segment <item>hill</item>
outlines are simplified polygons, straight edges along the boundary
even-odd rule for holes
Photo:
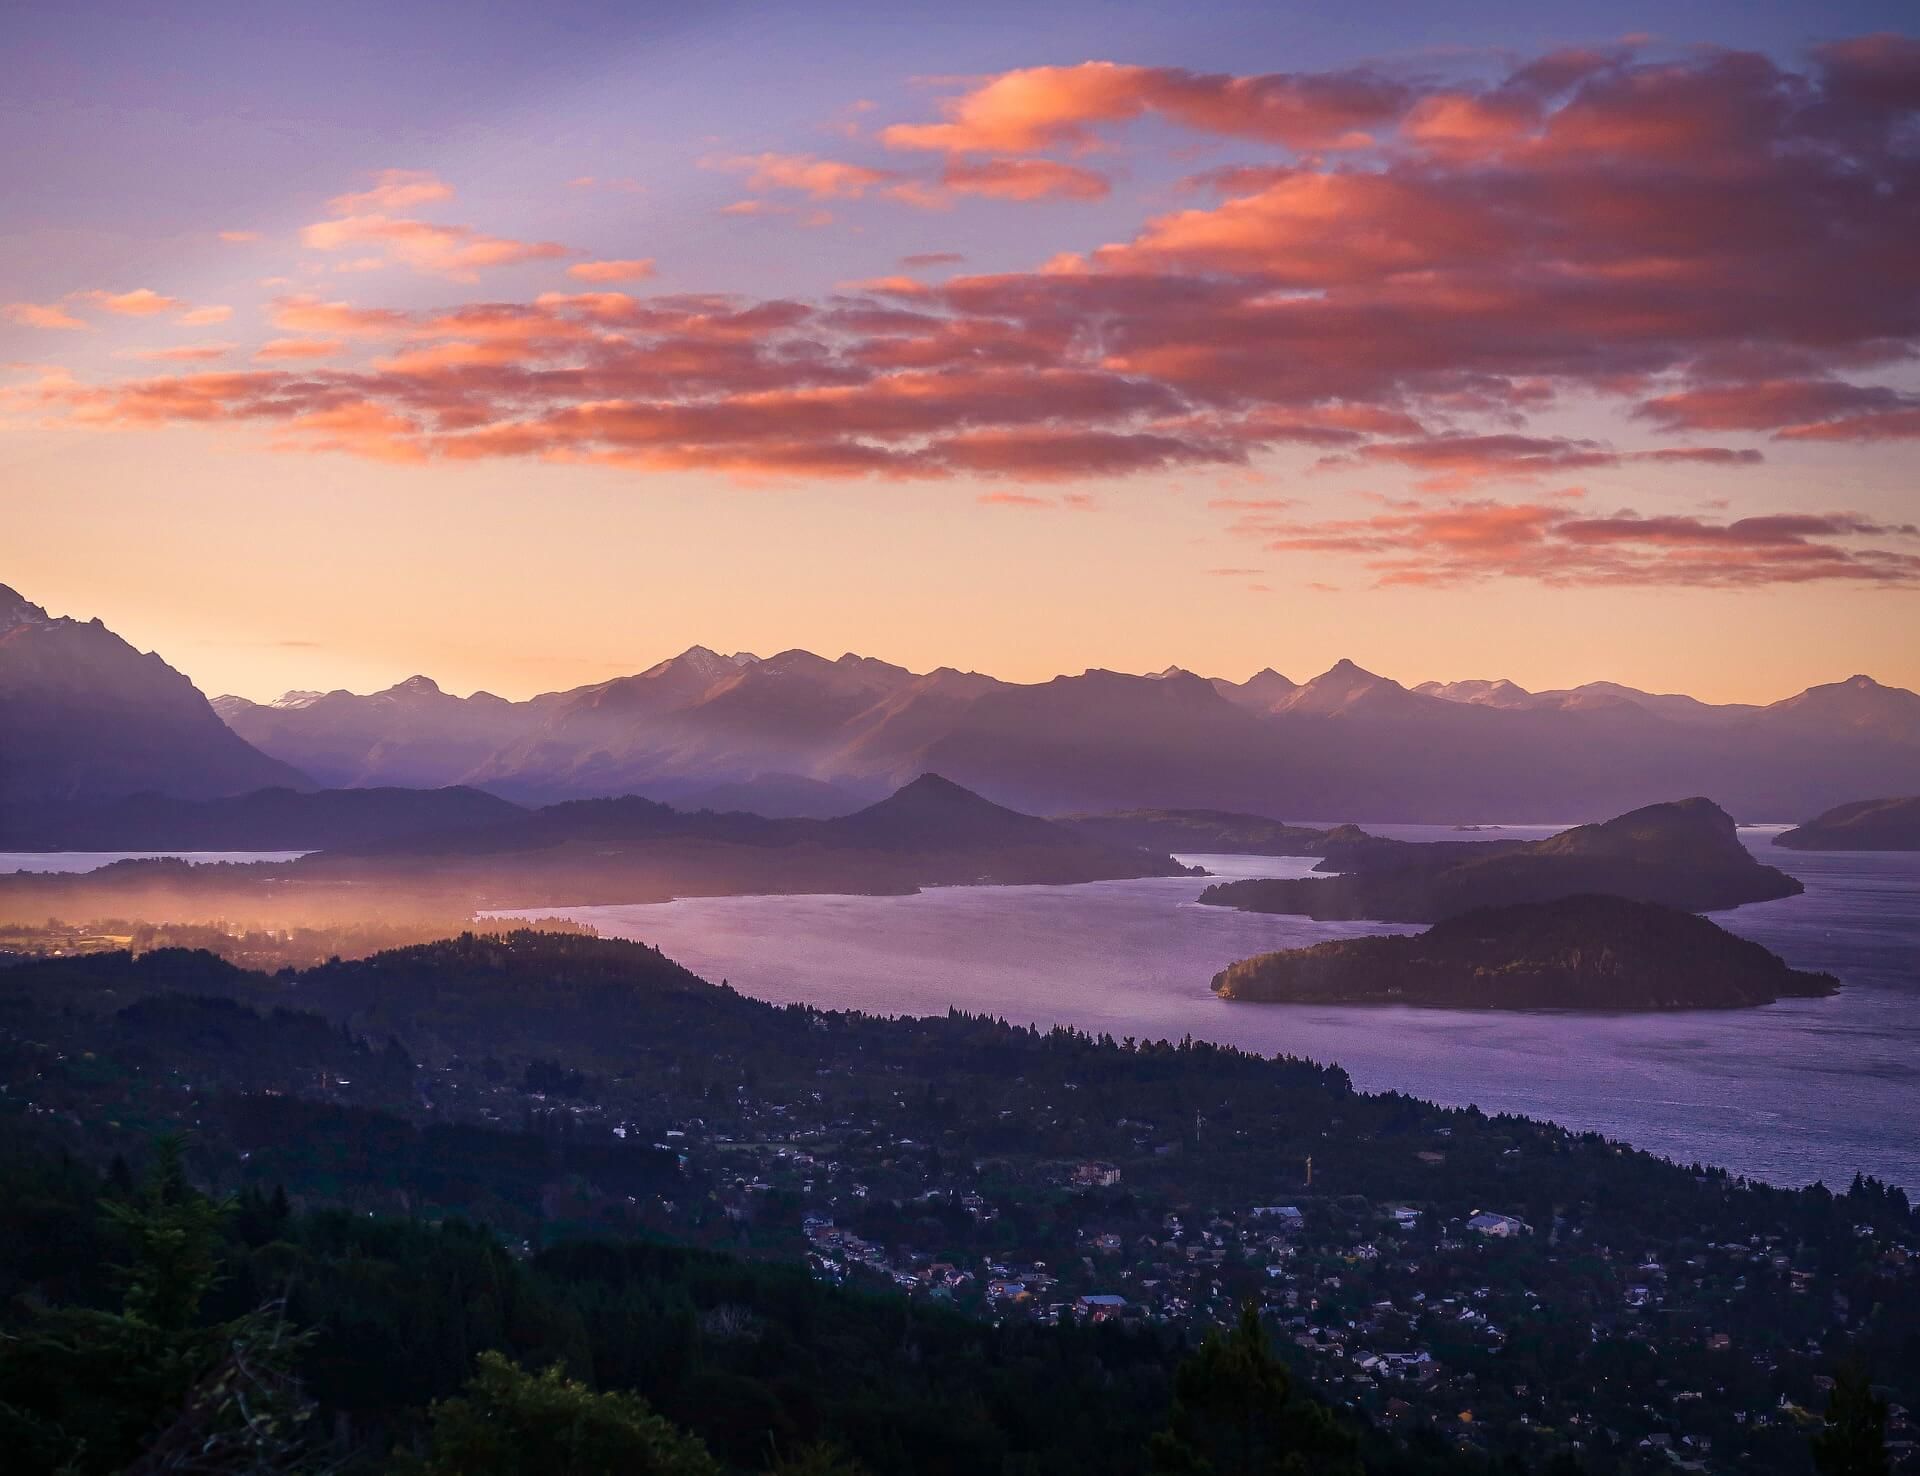
[[[1480,908],[1598,893],[1692,911],[1707,911],[1798,894],[1803,888],[1797,880],[1754,859],[1740,842],[1732,818],[1706,798],[1695,798],[1644,807],[1601,824],[1581,826],[1536,842],[1399,844],[1360,863],[1364,868],[1329,878],[1236,881],[1208,886],[1199,901],[1251,911],[1304,914],[1321,920],[1358,919],[1429,923]]]
[[[1835,807],[1802,825],[1776,835],[1774,843],[1794,850],[1920,850],[1920,796],[1855,801]]]
[[[424,832],[445,832],[499,823],[525,812],[505,800],[465,786],[434,790],[387,788],[303,791],[278,786],[224,799],[190,800],[146,792],[98,805],[16,806],[0,823],[0,843],[16,849],[237,851],[312,850],[371,843]]]
[[[689,812],[635,796],[566,802],[487,823],[395,835],[330,849],[287,863],[205,866],[131,860],[78,876],[0,875],[0,922],[34,922],[57,917],[213,919],[264,926],[319,926],[466,915],[477,909],[651,902],[679,896],[784,893],[904,894],[927,886],[969,884],[1061,884],[1187,873],[1168,856],[1093,840],[1059,824],[996,805],[935,775],[924,775],[878,803],[833,820],[773,819],[745,813]]]
[[[1839,987],[1832,976],[1794,970],[1761,945],[1742,939],[1691,913],[1611,896],[1585,895],[1471,911],[1440,921],[1422,935],[1345,939],[1243,959],[1215,976],[1211,987],[1222,999],[1301,1004],[1398,1004],[1457,1009],[1561,1009],[1623,1011],[1732,1008],[1765,1004],[1783,997],[1826,995]]]
[[[0,806],[95,802],[147,791],[188,798],[230,795],[275,785],[310,789],[309,777],[287,763],[260,752],[232,731],[192,683],[155,653],[141,653],[99,622],[52,616],[5,585],[0,585]]]

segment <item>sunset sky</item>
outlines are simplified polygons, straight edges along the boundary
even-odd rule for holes
[[[1920,48],[1911,3],[1541,3],[771,5],[12,3],[0,18],[0,578],[59,614],[96,616],[215,692],[385,686],[414,672],[515,697],[631,672],[686,646],[860,653],[1031,680],[1091,666],[1307,677],[1343,655],[1400,680],[1502,676],[1538,688],[1604,678],[1723,700],[1768,700],[1858,671],[1920,687]]]

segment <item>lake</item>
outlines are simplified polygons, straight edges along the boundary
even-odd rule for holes
[[[1235,959],[1260,951],[1395,927],[1237,913],[1196,904],[1204,879],[1170,878],[1057,887],[951,887],[904,897],[798,896],[685,899],[664,904],[539,910],[589,921],[609,935],[646,940],[697,972],[763,999],[892,1014],[942,1014],[951,1006],[1044,1026],[1059,1023],[1118,1036],[1196,1038],[1340,1063],[1363,1090],[1397,1089],[1443,1103],[1526,1114],[1605,1134],[1684,1162],[1706,1162],[1776,1182],[1845,1184],[1857,1170],[1920,1192],[1920,853],[1794,853],[1769,844],[1779,826],[1742,830],[1755,853],[1806,882],[1806,894],[1717,914],[1715,921],[1776,951],[1797,967],[1833,971],[1844,983],[1839,995],[1740,1011],[1626,1015],[1479,1012],[1222,1003],[1209,990],[1211,975]],[[1308,875],[1311,859],[1185,856],[1224,877]],[[1448,827],[1375,826],[1375,832],[1413,840],[1466,839]],[[1560,827],[1505,827],[1486,836],[1532,838]]]

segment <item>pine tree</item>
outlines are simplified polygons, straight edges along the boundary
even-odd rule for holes
[[[1820,1476],[1888,1476],[1890,1465],[1885,1434],[1889,1408],[1886,1401],[1875,1397],[1863,1370],[1851,1367],[1839,1370],[1825,1416],[1825,1428],[1812,1438],[1813,1463]]]
[[[1244,1305],[1238,1325],[1230,1334],[1211,1333],[1201,1348],[1175,1370],[1169,1428],[1151,1438],[1152,1470],[1165,1476],[1360,1476],[1354,1438],[1339,1426],[1325,1406],[1294,1396],[1290,1376],[1269,1350],[1256,1305]]]

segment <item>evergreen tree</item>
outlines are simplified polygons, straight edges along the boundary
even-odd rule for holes
[[[520,1368],[498,1352],[485,1352],[462,1396],[436,1402],[432,1408],[429,1448],[424,1458],[403,1454],[395,1458],[397,1476],[597,1476],[618,1471],[623,1476],[719,1476],[720,1468],[702,1443],[654,1413],[645,1400],[631,1393],[598,1393],[567,1377],[557,1365],[537,1375]]]
[[[1840,1369],[1825,1415],[1825,1428],[1812,1439],[1814,1469],[1822,1476],[1887,1476],[1890,1465],[1885,1435],[1889,1404],[1874,1396],[1863,1370],[1851,1367]]]
[[[1290,1376],[1270,1352],[1255,1304],[1244,1305],[1237,1328],[1223,1335],[1216,1332],[1175,1371],[1169,1427],[1151,1438],[1153,1471],[1169,1476],[1359,1476],[1361,1469],[1352,1435],[1340,1428],[1324,1405],[1294,1396]]]

